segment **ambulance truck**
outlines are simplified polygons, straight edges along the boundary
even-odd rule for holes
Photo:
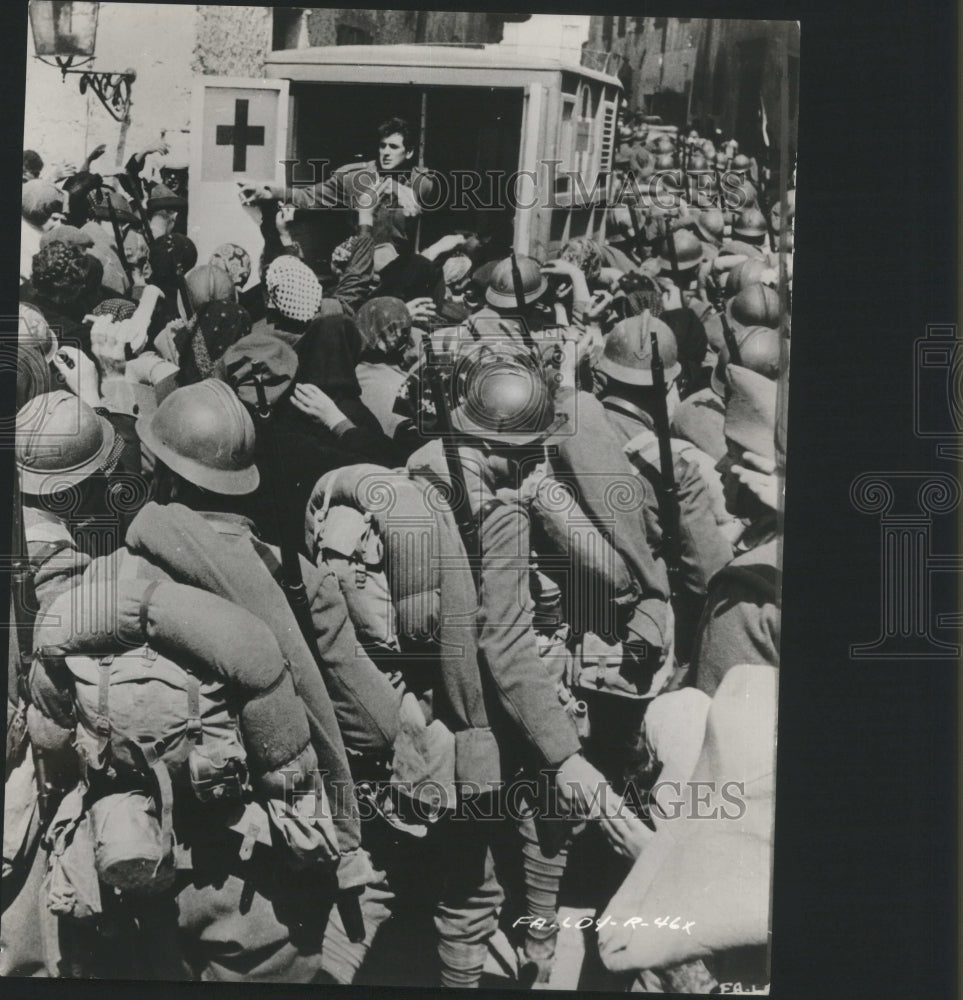
[[[259,229],[260,210],[239,203],[237,181],[243,178],[299,185],[316,181],[343,164],[375,159],[378,124],[394,116],[405,118],[419,135],[414,162],[435,172],[438,183],[434,203],[423,212],[416,228],[420,247],[455,229],[475,231],[542,260],[571,236],[602,235],[616,139],[616,118],[623,88],[616,77],[573,61],[536,57],[514,48],[497,45],[407,45],[329,46],[274,51],[267,59],[264,79],[200,78],[194,92],[188,231],[203,259],[223,241],[239,242],[257,259],[263,245]],[[298,213],[296,237],[318,256],[345,237],[350,212],[308,211]]]

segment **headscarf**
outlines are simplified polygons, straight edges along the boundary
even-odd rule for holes
[[[590,282],[598,279],[601,270],[602,262],[601,250],[595,241],[585,237],[578,237],[570,240],[563,248],[559,256],[560,259],[572,262],[578,266],[585,276],[586,280]]]
[[[223,302],[236,301],[236,291],[234,283],[228,273],[222,268],[209,264],[196,266],[185,276],[185,285],[192,309],[195,313],[205,305],[216,301]]]
[[[301,260],[291,255],[282,255],[273,260],[267,269],[265,280],[268,307],[276,310],[289,320],[306,324],[319,313],[323,294],[321,286],[313,271]]]
[[[355,370],[362,353],[362,338],[354,322],[342,313],[319,317],[307,327],[297,346],[299,363],[296,381],[316,385],[329,396],[344,414],[358,426],[365,426],[376,432],[380,432],[380,426],[374,416],[361,402],[361,389]]]
[[[243,288],[249,280],[252,268],[251,257],[245,249],[235,243],[225,243],[218,247],[211,256],[209,263],[226,271],[237,288]]]
[[[443,275],[446,286],[456,285],[464,279],[472,269],[473,265],[471,260],[467,255],[461,254],[455,254],[447,259],[442,266]]]
[[[187,329],[182,335],[182,344],[178,345],[183,382],[191,384],[216,376],[218,363],[229,348],[251,332],[251,321],[247,310],[233,302],[212,301],[201,306]]]
[[[157,238],[154,242],[150,252],[150,258],[153,280],[162,287],[169,287],[175,283],[178,276],[185,274],[193,268],[197,261],[197,251],[193,242],[181,234],[173,233]]]
[[[117,298],[109,298],[99,303],[91,310],[93,316],[110,316],[115,323],[128,319],[133,316],[136,310],[135,304],[127,299]]]
[[[388,355],[392,355],[398,352],[400,346],[406,342],[410,334],[412,321],[404,302],[398,298],[386,296],[380,296],[369,300],[359,308],[356,319],[357,326],[363,345],[364,351]]]

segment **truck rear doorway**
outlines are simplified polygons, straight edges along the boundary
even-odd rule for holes
[[[439,205],[424,212],[416,229],[420,249],[453,230],[472,230],[510,248],[515,214],[512,199],[519,162],[523,100],[522,88],[438,87],[292,82],[293,114],[293,157],[298,161],[293,178],[295,185],[312,179],[310,160],[324,160],[325,176],[344,164],[377,158],[377,126],[392,117],[402,117],[412,125],[420,143],[413,162],[420,162],[439,175]],[[349,235],[354,219],[352,212],[334,210],[325,212],[299,212],[294,231],[310,262],[326,258],[332,248]],[[314,169],[314,177],[321,179],[320,163]]]

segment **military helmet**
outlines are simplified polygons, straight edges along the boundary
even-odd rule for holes
[[[686,168],[688,173],[696,174],[709,172],[711,168],[704,154],[698,151],[694,151],[690,157]]]
[[[724,151],[720,150],[715,153],[714,161],[716,169],[721,170],[726,170],[728,163],[728,157]]]
[[[751,162],[748,156],[744,154],[738,153],[733,158],[730,170],[743,174],[748,174],[751,169]]]
[[[38,349],[48,363],[52,361],[59,347],[58,339],[47,323],[45,318],[39,310],[29,304],[20,303],[19,310],[18,343],[21,345],[32,344]]]
[[[705,240],[718,246],[724,237],[725,221],[723,213],[719,208],[709,208],[702,211],[696,216],[694,224],[696,229]]]
[[[672,232],[678,269],[683,272],[698,267],[703,258],[704,250],[701,242],[696,235],[686,229],[680,229]],[[659,264],[663,270],[671,270],[672,265],[667,242],[664,238],[660,245]]]
[[[226,383],[212,378],[174,390],[149,417],[141,417],[136,424],[137,433],[146,446],[175,473],[197,486],[223,495],[242,495],[254,491],[259,483],[259,474],[254,461],[255,433],[253,422],[245,407]]]
[[[781,215],[781,202],[777,199],[772,207],[770,215],[774,231],[778,233],[780,231]],[[795,211],[795,190],[791,189],[787,191],[787,218],[790,220],[794,219]]]
[[[725,312],[732,327],[745,327],[756,326],[775,328],[779,325],[780,315],[779,297],[775,290],[759,282],[747,285],[726,303]]]
[[[656,333],[660,357],[664,366],[666,383],[677,377],[682,370],[678,360],[678,348],[675,335],[668,325],[647,312],[625,318],[617,323],[605,338],[603,355],[597,367],[600,371],[611,378],[630,385],[653,386],[651,333]]]
[[[675,149],[675,143],[669,135],[663,133],[659,136],[656,149],[661,153],[674,153]]]
[[[779,377],[781,361],[781,337],[777,330],[764,326],[748,326],[733,332],[739,352],[739,365],[774,381]],[[724,345],[720,350],[716,366],[710,378],[712,390],[724,400],[728,383],[726,370],[731,361],[728,347]]]
[[[765,235],[767,231],[765,218],[760,210],[754,207],[747,207],[742,211],[733,224],[733,233],[738,235],[757,238]]]
[[[737,294],[750,285],[761,282],[765,271],[769,269],[767,261],[757,258],[753,258],[741,262],[729,271],[726,284],[726,292],[731,295]]]
[[[451,414],[452,427],[458,432],[493,443],[512,445],[522,445],[544,440],[551,431],[555,415],[549,386],[538,364],[528,357],[511,350],[485,351],[483,356],[472,358],[465,373],[460,405]]]
[[[505,258],[494,266],[485,295],[488,303],[497,308],[509,309],[517,307],[517,302],[513,277],[511,258]],[[528,304],[538,299],[547,289],[548,283],[538,261],[530,257],[520,255],[516,258],[521,279],[524,302]]]
[[[64,389],[35,396],[18,411],[16,419],[16,458],[23,491],[32,495],[47,496],[60,492],[82,481],[97,471],[112,472],[122,447],[122,441],[117,438],[112,424],[73,394]]]

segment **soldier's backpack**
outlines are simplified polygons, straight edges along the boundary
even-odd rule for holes
[[[307,507],[305,528],[307,549],[316,562],[324,562],[336,575],[359,640],[372,651],[396,652],[406,640],[425,642],[436,634],[440,604],[438,568],[432,553],[434,517],[421,486],[400,470],[389,470],[375,465],[361,464],[334,470],[318,480]]]
[[[215,595],[169,581],[150,579],[151,566],[123,549],[114,558],[95,560],[80,587],[55,599],[37,630],[38,651],[31,677],[32,712],[31,737],[41,750],[56,750],[58,742],[74,741],[81,759],[97,841],[95,852],[100,879],[118,888],[139,892],[160,892],[171,880],[174,787],[190,790],[201,803],[242,798],[249,783],[270,801],[293,787],[307,787],[317,764],[305,712],[271,631],[253,615]]]

